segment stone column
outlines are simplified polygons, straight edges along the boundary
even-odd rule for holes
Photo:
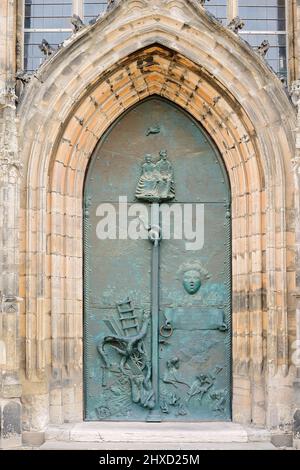
[[[293,163],[293,167],[295,187],[295,214],[296,248],[296,338],[292,346],[292,362],[296,369],[296,377],[293,384],[294,390],[294,401],[293,405],[294,411],[294,415],[293,434],[295,447],[300,449],[300,80],[295,80],[291,86],[291,96],[293,104],[297,107],[296,143],[296,154]]]
[[[17,136],[15,82],[16,26],[16,0],[4,0],[1,4],[0,31],[0,183],[0,217],[1,221],[0,230],[0,311],[0,448],[14,447],[21,444],[21,387],[19,373],[19,307],[18,240],[19,194],[20,164],[18,150]]]
[[[300,63],[299,59],[300,43],[300,0],[294,0],[296,4],[295,4],[293,12],[294,32],[295,38],[294,36],[295,52],[295,65],[294,63],[295,71],[295,75],[294,80],[298,79],[300,75]]]
[[[296,298],[296,320],[297,338],[295,342],[295,347],[293,351],[293,355],[295,360],[293,361],[296,365],[296,377],[293,384],[294,392],[294,402],[293,431],[293,437],[294,447],[300,450],[300,293],[297,293]],[[299,227],[297,233],[298,243],[297,241],[298,262],[299,264]],[[300,182],[300,166],[298,166],[298,185]],[[297,210],[298,218],[300,213]],[[299,197],[299,191],[298,193],[298,199]],[[299,291],[299,285],[297,290]]]

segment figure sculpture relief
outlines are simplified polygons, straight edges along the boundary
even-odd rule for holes
[[[181,266],[179,271],[181,272],[183,277],[182,284],[186,292],[191,295],[195,295],[199,290],[203,282],[204,281],[209,279],[210,277],[206,269],[202,266],[200,262],[196,261],[192,261],[186,263]]]
[[[136,193],[136,199],[152,202],[159,202],[175,199],[175,190],[173,166],[167,157],[167,150],[160,150],[160,160],[156,163],[153,162],[151,154],[145,154],[145,162],[142,166],[142,173],[138,182]]]

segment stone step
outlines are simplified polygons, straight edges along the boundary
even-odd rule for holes
[[[84,423],[66,424],[59,426],[49,426],[45,434],[46,444],[50,445],[51,441],[56,442],[108,443],[126,443],[128,449],[128,444],[133,443],[151,444],[154,443],[165,445],[165,443],[177,445],[187,444],[226,443],[253,443],[255,442],[266,443],[270,442],[270,434],[267,430],[243,426],[235,423],[217,422],[187,423],[170,422],[158,423],[111,422],[82,422]]]
[[[258,442],[208,443],[190,443],[176,444],[172,442],[158,443],[141,442],[137,443],[129,442],[106,442],[102,443],[86,442],[80,442],[48,441],[39,448],[39,450],[101,450],[105,451],[110,450],[170,450],[168,451],[175,450],[277,450],[270,442]]]

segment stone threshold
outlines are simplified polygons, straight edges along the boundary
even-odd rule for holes
[[[220,422],[203,422],[199,423],[169,422],[160,423],[114,422],[83,422],[81,423],[72,423],[60,425],[49,425],[45,432],[45,441],[67,442],[120,443],[157,443],[161,444],[166,443],[181,444],[186,443],[190,444],[195,443],[238,443],[271,442],[271,435],[269,431],[265,429],[244,426],[236,423]]]
[[[55,441],[48,441],[36,450],[49,450],[53,451],[58,450],[80,450],[103,451],[122,451],[120,450],[130,451],[141,450],[139,451],[160,450],[166,451],[179,450],[181,451],[214,450],[277,450],[276,447],[269,442],[255,442],[239,443],[235,442],[231,443],[169,443],[155,443],[139,442],[135,443],[115,442],[106,443],[82,442],[71,441],[67,442]]]

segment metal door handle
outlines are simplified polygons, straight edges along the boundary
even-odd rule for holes
[[[160,330],[160,335],[165,338],[168,338],[172,336],[174,331],[172,326],[171,325],[171,324],[166,322],[165,324],[161,325]]]

